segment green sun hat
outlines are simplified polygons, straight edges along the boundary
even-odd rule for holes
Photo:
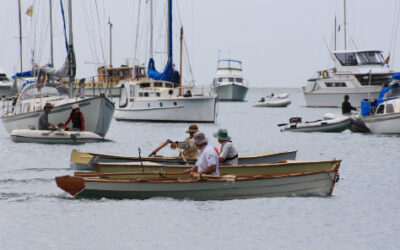
[[[231,138],[232,137],[228,136],[228,133],[226,129],[222,128],[217,131],[219,132],[214,133],[213,136],[221,140],[230,140]]]

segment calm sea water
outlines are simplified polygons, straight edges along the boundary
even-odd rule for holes
[[[200,124],[200,129],[205,132],[213,145],[218,145],[212,134],[222,127],[227,128],[239,152],[245,154],[298,149],[298,159],[313,160],[342,159],[339,182],[335,187],[332,198],[264,198],[223,201],[198,201],[157,198],[145,200],[75,200],[56,186],[54,177],[74,173],[69,168],[69,158],[72,148],[84,151],[131,155],[137,155],[139,146],[145,156],[167,139],[177,140],[184,139],[188,124],[132,123],[113,121],[107,137],[111,142],[75,146],[61,145],[18,144],[12,142],[4,128],[0,129],[0,154],[1,158],[0,179],[0,249],[398,249],[400,245],[400,153],[400,137],[360,134],[347,131],[335,134],[319,133],[281,133],[276,124],[288,121],[289,117],[300,116],[305,120],[319,119],[327,112],[339,113],[340,109],[312,109],[303,107],[304,101],[300,89],[250,89],[245,103],[219,103],[218,108],[218,120],[216,124]],[[292,103],[288,108],[252,108],[251,103],[272,92],[276,93],[289,92]],[[159,153],[165,155],[176,155],[175,151],[167,148]]]

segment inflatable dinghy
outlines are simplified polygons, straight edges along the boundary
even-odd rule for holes
[[[16,129],[11,132],[11,137],[14,142],[27,142],[38,143],[61,144],[75,144],[96,142],[103,141],[104,138],[92,132],[68,131],[58,130],[54,131],[48,130],[42,130],[20,129]]]

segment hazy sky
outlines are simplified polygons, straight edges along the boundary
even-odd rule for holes
[[[326,45],[333,49],[334,20],[336,16],[341,29],[338,39],[338,48],[343,49],[343,0],[191,0],[174,0],[174,60],[179,67],[179,36],[177,27],[181,25],[177,20],[181,17],[194,78],[197,84],[204,85],[211,83],[216,69],[219,49],[221,57],[242,60],[245,78],[249,81],[250,86],[265,87],[300,87],[319,70],[332,66]],[[78,65],[77,77],[88,77],[96,74],[96,63],[109,62],[109,42],[107,23],[109,17],[113,25],[113,65],[124,64],[126,59],[132,60],[134,53],[139,0],[73,0],[73,23],[75,51]],[[400,39],[394,40],[398,31],[399,1],[393,0],[347,0],[348,48],[369,49],[382,50],[385,57],[391,52],[392,68],[400,71],[400,51],[397,45]],[[42,66],[49,62],[49,0],[21,0],[24,44],[23,49],[24,70],[29,69],[33,47],[36,61]],[[19,69],[18,24],[18,0],[1,0],[0,5],[0,66],[9,76]],[[155,29],[154,33],[157,69],[162,69],[165,49],[165,30],[162,26],[165,19],[165,0],[154,0]],[[60,67],[65,59],[66,53],[63,38],[59,1],[53,0],[55,63],[56,67]],[[142,5],[138,49],[139,62],[144,64],[149,55],[147,10],[145,0],[140,0]],[[25,15],[26,9],[34,3],[34,18]],[[188,79],[187,66],[183,78]],[[65,7],[69,4],[64,0]]]

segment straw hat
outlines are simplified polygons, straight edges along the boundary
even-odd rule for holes
[[[199,132],[198,127],[196,124],[191,124],[193,125],[190,125],[188,131],[187,129],[186,133],[194,133]]]
[[[76,109],[80,107],[79,106],[78,104],[73,104],[72,107],[72,109]]]
[[[44,107],[44,109],[49,108],[53,108],[54,106],[50,103],[46,103]]]
[[[200,145],[204,143],[208,142],[208,140],[205,136],[203,132],[197,132],[192,136],[194,137],[190,140],[197,145]]]
[[[219,139],[224,141],[232,139],[230,138],[232,137],[228,136],[228,133],[226,129],[222,128],[217,131],[219,132],[214,133],[213,136]]]

